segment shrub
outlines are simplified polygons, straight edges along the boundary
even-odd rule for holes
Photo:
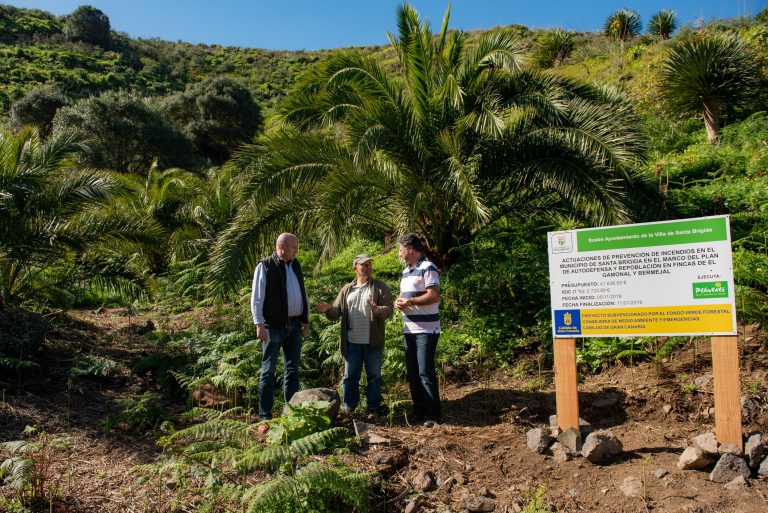
[[[63,27],[63,33],[66,39],[70,41],[80,41],[105,48],[110,47],[110,25],[109,18],[100,10],[90,6],[85,5],[79,7],[67,17]]]
[[[56,87],[44,86],[31,91],[11,105],[9,116],[9,123],[11,130],[17,131],[26,125],[34,126],[43,138],[47,137],[51,131],[54,117],[58,109],[68,104],[68,100]]]

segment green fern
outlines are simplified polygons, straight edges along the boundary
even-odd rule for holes
[[[44,431],[38,432],[34,427],[26,426],[24,434],[30,436],[35,435],[33,439],[12,441],[0,443],[0,454],[4,453],[8,455],[0,464],[0,480],[5,481],[11,488],[15,489],[19,500],[24,504],[35,504],[46,499],[53,500],[50,495],[55,492],[56,488],[55,484],[60,480],[60,476],[51,474],[51,464],[57,453],[68,447],[70,443],[69,438],[53,438]]]
[[[343,427],[337,427],[320,432],[314,433],[292,442],[290,446],[290,451],[297,456],[303,457],[320,452],[329,448],[334,443],[338,441],[348,430]]]
[[[10,368],[14,370],[19,370],[32,368],[39,367],[39,364],[31,361],[22,359],[6,357],[0,354],[0,367]]]
[[[204,422],[169,433],[157,441],[164,448],[163,455],[157,463],[134,468],[143,481],[152,480],[161,484],[171,479],[177,484],[175,505],[193,497],[204,497],[196,506],[197,511],[217,511],[241,503],[244,509],[261,511],[262,504],[270,504],[268,511],[319,513],[325,511],[336,511],[335,506],[340,501],[361,511],[366,509],[371,476],[343,468],[328,469],[316,463],[317,456],[344,443],[349,431],[342,427],[331,428],[326,412],[328,403],[318,402],[290,407],[289,414],[269,421],[269,436],[264,440],[240,407],[223,412],[195,407],[183,416],[187,418],[203,418]],[[276,499],[290,497],[284,509],[278,508]],[[262,481],[267,474],[272,474],[268,481],[253,487],[254,482]]]
[[[178,431],[167,437],[161,438],[158,442],[159,445],[166,446],[216,439],[227,445],[233,445],[237,447],[244,448],[248,446],[252,443],[254,437],[251,432],[253,425],[242,421],[224,418],[217,418],[204,423],[194,425],[188,428]]]
[[[244,453],[242,458],[236,464],[236,468],[243,472],[250,472],[256,469],[274,469],[285,463],[314,454],[318,454],[334,445],[347,433],[347,428],[337,427],[308,435],[292,442],[290,446],[276,445],[260,447],[255,447]]]
[[[107,377],[118,376],[127,374],[128,370],[125,366],[114,361],[106,358],[84,355],[79,355],[74,358],[72,366],[69,371],[70,376],[75,377],[81,377],[85,376],[96,377]]]
[[[339,511],[339,502],[353,507],[355,511],[364,512],[369,511],[369,485],[370,475],[362,473],[350,473],[326,467],[318,462],[313,462],[303,468],[294,476],[281,476],[247,491],[243,499],[248,506],[247,513],[282,513],[286,511]]]

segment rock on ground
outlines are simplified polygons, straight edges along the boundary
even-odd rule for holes
[[[693,445],[701,449],[702,451],[710,456],[714,456],[718,455],[718,444],[714,433],[709,432],[696,436],[692,440]]]
[[[582,447],[581,454],[588,460],[593,463],[599,463],[607,461],[612,457],[621,454],[623,447],[621,441],[612,433],[608,431],[597,431],[588,435]]]
[[[739,475],[724,486],[725,489],[732,490],[737,490],[746,488],[749,485],[745,477],[741,475]]]
[[[710,476],[710,480],[717,483],[728,483],[740,475],[746,478],[750,477],[751,473],[746,461],[741,457],[734,454],[724,454],[717,463]]]
[[[768,456],[766,456],[763,460],[759,467],[758,472],[759,475],[766,477],[768,477]]]
[[[686,448],[678,460],[677,467],[683,470],[697,470],[705,468],[714,462],[713,458],[699,447],[696,446]]]
[[[329,404],[327,414],[332,422],[336,419],[341,403],[339,395],[334,389],[328,388],[314,388],[297,391],[290,400],[288,404],[297,405],[311,401],[327,401]],[[284,414],[288,412],[287,405],[284,409]]]
[[[579,428],[580,432],[585,434],[589,433],[593,430],[593,426],[587,421],[579,417]],[[557,419],[557,415],[551,415],[549,418],[549,423],[550,427],[558,427]]]
[[[543,454],[549,446],[551,439],[548,429],[539,428],[535,428],[528,431],[526,435],[528,449],[539,454]]]
[[[643,486],[642,481],[638,478],[633,476],[629,476],[624,479],[623,484],[619,487],[626,497],[641,497],[643,494]]]
[[[485,512],[491,512],[495,510],[495,501],[491,498],[480,496],[470,496],[468,495],[461,498],[461,507],[470,512],[484,513]]]
[[[563,463],[571,460],[571,455],[570,451],[563,446],[560,442],[555,442],[550,448],[553,456],[553,460],[559,463]]]
[[[754,469],[758,467],[765,451],[763,444],[762,435],[761,433],[753,433],[748,436],[744,449],[744,453],[749,466]]]
[[[723,455],[724,454],[728,454],[741,455],[742,453],[740,448],[738,445],[730,443],[724,443],[719,446],[718,449],[719,454]]]
[[[566,431],[565,431],[558,436],[558,441],[570,451],[575,454],[576,453],[580,453],[582,447],[582,443],[581,436],[580,432],[574,428],[570,428]]]

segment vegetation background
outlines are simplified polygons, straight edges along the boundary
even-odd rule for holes
[[[435,34],[407,4],[398,13],[398,29],[391,46],[310,52],[281,52],[128,38],[110,27],[107,14],[86,5],[64,17],[0,4],[0,202],[0,372],[21,379],[46,371],[40,357],[46,334],[68,310],[122,307],[130,314],[147,311],[161,320],[138,336],[153,354],[135,361],[120,362],[86,354],[69,355],[70,376],[150,373],[161,394],[144,390],[116,406],[104,429],[179,430],[163,440],[173,457],[145,470],[149,474],[210,475],[199,491],[212,511],[220,500],[244,500],[254,512],[271,504],[269,493],[299,495],[306,483],[324,482],[329,494],[295,506],[297,511],[317,511],[334,497],[344,497],[350,507],[364,508],[347,491],[368,478],[342,464],[331,474],[300,459],[344,443],[317,411],[299,411],[279,425],[293,435],[273,442],[283,452],[256,457],[265,450],[244,441],[248,413],[257,397],[260,350],[249,316],[247,299],[254,262],[268,253],[278,232],[298,233],[311,302],[332,300],[341,284],[352,278],[351,257],[364,251],[374,256],[374,273],[397,291],[400,269],[392,243],[401,232],[418,230],[442,272],[442,334],[438,352],[440,368],[497,369],[515,365],[521,354],[536,355],[540,371],[552,358],[545,232],[589,226],[730,214],[739,324],[765,324],[768,313],[768,14],[678,27],[674,11],[660,11],[646,24],[630,9],[607,14],[603,33],[531,30],[520,25],[469,33],[451,31],[448,18]],[[689,342],[686,338],[627,340],[584,339],[577,355],[585,373],[615,362],[661,357]],[[343,366],[337,351],[338,327],[315,315],[304,349],[302,386],[337,386]],[[208,384],[226,391],[243,410],[222,414],[207,413],[194,434],[166,424],[188,392]],[[387,400],[394,412],[406,399],[398,317],[388,325],[385,369]],[[55,492],[18,478],[19,496],[1,505],[33,505]],[[267,470],[286,478],[272,488],[252,491],[253,479],[234,482],[232,476]],[[179,330],[162,320],[187,312],[206,312],[207,321]],[[51,443],[44,433],[34,433],[26,454],[42,454]],[[293,443],[312,433],[327,433],[302,445]],[[295,427],[313,421],[313,430]]]

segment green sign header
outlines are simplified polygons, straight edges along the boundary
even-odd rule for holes
[[[728,240],[726,218],[722,217],[688,220],[673,221],[657,223],[639,224],[582,230],[576,232],[578,252],[582,252],[671,245],[699,243]]]

